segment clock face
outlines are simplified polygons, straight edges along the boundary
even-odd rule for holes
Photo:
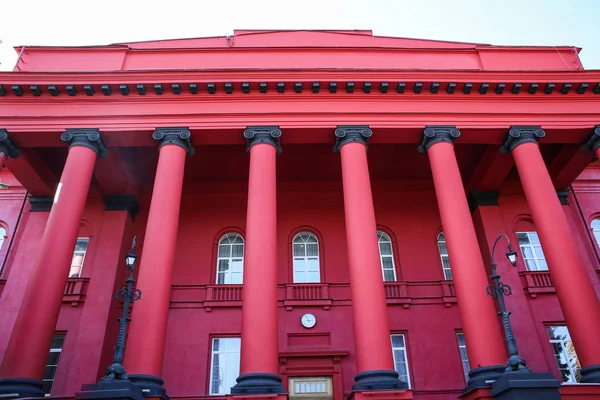
[[[302,325],[306,328],[311,328],[315,326],[316,324],[316,318],[313,314],[307,313],[302,316],[301,321]]]

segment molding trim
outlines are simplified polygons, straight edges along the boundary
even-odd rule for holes
[[[157,127],[155,131],[152,135],[153,139],[157,140],[159,143],[158,149],[160,150],[163,146],[171,144],[176,145],[184,149],[188,156],[195,155],[195,150],[191,143],[191,133],[188,127]]]
[[[133,220],[134,220],[140,209],[139,205],[134,195],[128,194],[124,194],[120,195],[103,195],[103,200],[105,204],[105,211],[127,211]]]
[[[558,197],[561,204],[562,205],[569,205],[568,197],[570,192],[569,189],[565,189],[561,190],[556,190],[557,194]]]
[[[249,154],[252,146],[259,144],[267,144],[274,147],[279,155],[283,150],[280,145],[280,137],[282,136],[282,132],[278,126],[248,126],[244,132],[243,135],[247,142],[247,151]]]
[[[333,148],[334,153],[339,153],[342,147],[346,144],[354,142],[363,144],[368,150],[368,144],[367,146],[368,139],[373,135],[372,131],[368,125],[339,125],[335,131],[336,142]]]
[[[590,135],[586,141],[582,146],[582,150],[585,152],[595,152],[599,147],[600,149],[600,124],[594,127]]]
[[[537,143],[539,139],[543,138],[546,135],[540,126],[511,126],[508,133],[503,142],[500,148],[500,152],[504,154],[510,154],[518,145],[525,143]]]
[[[61,136],[61,140],[68,143],[70,148],[74,146],[79,146],[86,147],[93,150],[100,157],[105,157],[107,154],[107,149],[103,142],[98,129],[96,128],[75,128],[73,129],[67,129]]]
[[[53,203],[53,197],[45,197],[29,196],[28,198],[31,205],[30,211],[35,212],[47,212],[51,210]]]
[[[472,191],[468,196],[468,202],[471,213],[473,213],[478,207],[483,206],[499,206],[499,200],[498,202],[500,191]]]
[[[429,148],[434,144],[442,142],[453,143],[456,138],[460,137],[461,133],[455,126],[435,126],[427,125],[424,130],[422,140],[417,150],[421,153],[426,153]]]
[[[20,156],[20,152],[17,146],[11,140],[6,129],[0,129],[0,152],[2,152],[11,158],[16,158]]]

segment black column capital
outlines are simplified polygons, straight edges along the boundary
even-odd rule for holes
[[[472,214],[478,207],[483,206],[499,206],[499,200],[498,202],[500,191],[472,191],[467,197],[469,207]]]
[[[133,220],[134,220],[140,209],[139,205],[134,195],[128,194],[122,194],[120,195],[103,195],[103,200],[105,204],[105,210],[110,211],[127,211]]]
[[[196,150],[192,147],[191,140],[191,133],[187,127],[157,127],[152,137],[159,142],[159,149],[166,145],[172,144],[180,147],[184,149],[189,157],[194,154]]]
[[[76,146],[86,147],[93,150],[100,157],[104,157],[107,153],[107,149],[103,142],[98,129],[94,128],[76,128],[72,129],[67,129],[61,136],[61,140],[68,143],[70,148]]]
[[[335,131],[336,141],[333,150],[335,153],[339,153],[341,148],[346,144],[354,142],[361,143],[368,149],[367,143],[368,139],[372,136],[372,131],[369,126],[363,125],[339,125]]]
[[[600,125],[596,125],[592,130],[591,134],[590,135],[586,141],[582,146],[582,150],[586,152],[593,152],[600,148]]]
[[[429,148],[434,144],[442,142],[453,143],[456,138],[460,137],[461,133],[455,126],[431,126],[429,125],[424,128],[423,137],[421,143],[418,148],[419,153],[426,153]]]
[[[6,129],[0,129],[0,151],[7,155],[6,156],[11,158],[15,158],[20,156],[20,152],[17,146],[11,140]]]
[[[538,139],[543,138],[545,133],[540,126],[511,126],[507,135],[504,140],[503,144],[500,148],[500,152],[504,154],[510,154],[518,145],[525,143],[537,143]]]
[[[282,150],[280,144],[280,137],[282,136],[282,132],[278,126],[247,126],[247,127],[243,134],[245,139],[247,140],[247,152],[249,153],[252,146],[259,144],[268,144],[272,146],[277,150],[277,154],[280,154]]]
[[[29,196],[28,198],[31,205],[30,211],[34,212],[39,211],[50,211],[52,207],[53,203],[53,197],[47,197]]]

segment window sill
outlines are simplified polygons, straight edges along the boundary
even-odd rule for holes
[[[554,294],[556,291],[549,271],[521,271],[519,273],[525,293],[532,298],[536,298],[539,294]]]

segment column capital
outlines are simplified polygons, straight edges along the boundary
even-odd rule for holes
[[[247,152],[249,153],[252,146],[259,144],[268,144],[272,146],[277,150],[277,154],[280,154],[282,150],[280,144],[280,137],[282,136],[282,132],[278,126],[247,126],[247,127],[243,134],[247,141]]]
[[[420,153],[426,153],[429,148],[434,144],[442,142],[453,143],[456,138],[460,137],[461,133],[455,126],[442,126],[444,125],[434,126],[429,125],[424,128],[423,137],[421,143],[418,148]]]
[[[592,130],[591,134],[590,135],[586,141],[582,146],[582,150],[586,152],[593,152],[600,148],[600,125],[596,125]]]
[[[71,129],[67,129],[61,136],[61,140],[68,143],[70,148],[76,146],[86,147],[93,150],[99,157],[104,157],[107,153],[107,149],[103,142],[98,129],[94,128],[75,128]]]
[[[365,125],[339,125],[335,131],[336,141],[333,150],[335,153],[339,153],[342,147],[346,144],[354,142],[361,143],[368,149],[367,143],[368,139],[373,135],[372,131],[369,126]]]
[[[511,126],[507,135],[504,140],[503,144],[500,148],[500,152],[504,154],[510,154],[518,145],[525,143],[537,143],[538,139],[543,138],[545,133],[540,126]]]
[[[7,155],[6,156],[11,158],[15,158],[20,156],[20,152],[18,148],[12,141],[8,134],[8,131],[5,129],[0,129],[0,151]]]
[[[187,127],[157,127],[153,133],[152,137],[159,142],[159,149],[166,145],[176,145],[184,149],[189,157],[196,152],[191,143],[191,133]]]
[[[117,195],[103,195],[103,200],[105,204],[105,210],[110,211],[127,211],[130,216],[132,220],[134,220],[140,209],[139,205],[134,195],[128,194],[121,194]]]

